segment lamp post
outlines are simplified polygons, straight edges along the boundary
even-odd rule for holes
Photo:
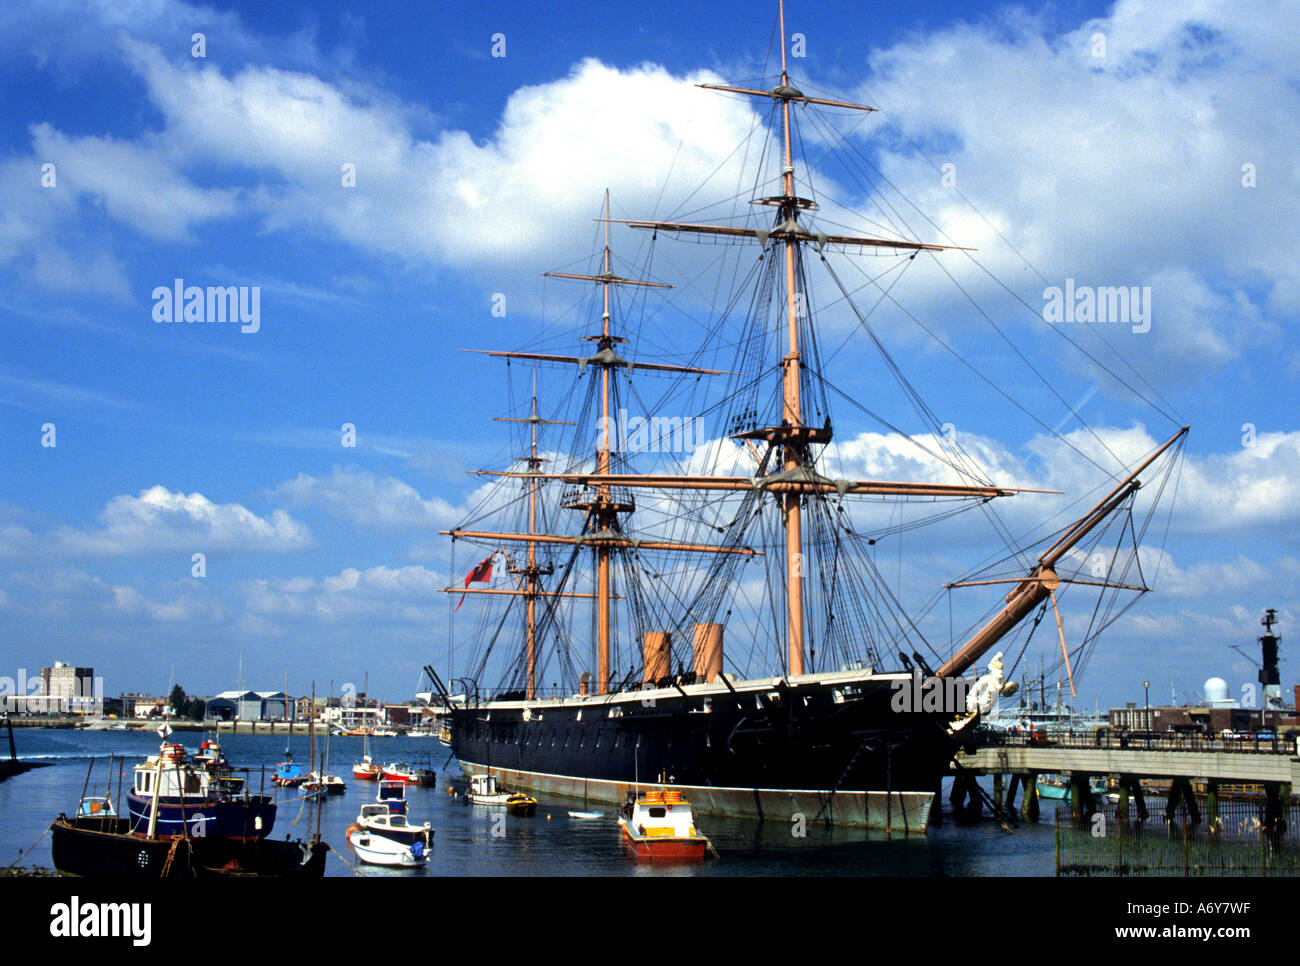
[[[1152,731],[1149,704],[1149,693],[1150,681],[1144,681],[1144,691],[1145,695],[1144,710],[1144,730],[1148,731]]]

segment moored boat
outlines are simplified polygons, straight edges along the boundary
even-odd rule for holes
[[[355,779],[365,781],[376,781],[380,779],[382,771],[380,767],[372,761],[369,755],[364,755],[362,761],[353,765],[352,772]]]
[[[987,659],[1002,640],[1043,618],[1065,592],[1115,600],[1151,589],[1126,575],[1185,444],[1186,426],[1143,454],[1103,467],[1104,496],[1074,520],[1045,509],[1014,543],[993,502],[1035,500],[1048,491],[999,484],[962,449],[868,325],[838,271],[863,272],[867,256],[900,271],[958,256],[959,247],[866,228],[880,218],[853,210],[855,199],[825,196],[798,151],[800,116],[820,126],[834,113],[866,117],[875,107],[806,95],[787,71],[785,13],[780,7],[780,73],[755,86],[700,85],[762,103],[746,153],[763,161],[746,208],[728,191],[716,213],[730,223],[613,219],[606,195],[604,248],[589,274],[554,272],[552,277],[595,283],[586,324],[554,345],[535,338],[515,351],[484,347],[490,357],[567,369],[554,405],[541,409],[535,384],[530,408],[500,417],[520,425],[511,465],[481,471],[500,487],[446,536],[487,555],[460,581],[444,589],[479,611],[464,676],[436,686],[461,768],[474,777],[495,769],[514,788],[617,803],[646,771],[665,774],[709,813],[761,819],[779,810],[822,814],[833,824],[921,831],[965,728],[1014,691]],[[666,289],[663,281],[625,276],[614,262],[609,227],[614,222],[648,234],[651,251],[662,238],[744,247],[717,276],[710,336],[669,360],[633,358],[635,298],[618,305],[618,292]],[[960,637],[931,637],[876,566],[877,543],[977,508],[988,516],[1000,554],[944,585],[1002,597]],[[814,309],[827,295],[850,308],[919,417],[914,429],[888,424],[839,387]],[[862,425],[832,418],[841,398],[889,428],[886,466],[904,452],[926,469],[919,479],[869,478],[873,458],[846,460],[848,449],[875,450]],[[895,702],[924,679],[960,686],[988,699],[977,704]],[[642,376],[673,379],[655,409],[629,419],[619,400],[640,397]],[[846,131],[817,163],[856,150]],[[539,671],[550,659],[560,678],[548,693]],[[689,446],[671,426],[697,425]],[[870,168],[869,158],[846,158],[850,171]],[[889,505],[889,523],[875,516],[873,502]],[[765,584],[761,608],[746,588]],[[516,614],[523,627],[501,635]],[[742,645],[724,654],[724,636]],[[1083,561],[1107,562],[1090,574]],[[503,658],[505,639],[519,644]]]
[[[135,766],[132,789],[127,796],[129,830],[135,834],[156,837],[185,836],[242,839],[259,839],[269,835],[275,822],[276,805],[269,797],[231,794],[228,782],[187,760],[182,745],[163,744],[158,755],[150,756],[142,763]]]
[[[271,780],[275,785],[283,787],[296,787],[300,785],[307,779],[307,775],[299,764],[292,761],[292,757],[287,755],[285,761],[277,763]]]
[[[304,785],[314,790],[318,789],[327,795],[336,795],[343,794],[346,790],[346,782],[341,776],[327,774],[323,775],[313,771]]]
[[[216,836],[192,837],[176,836],[151,838],[133,833],[127,818],[105,815],[68,817],[60,814],[50,826],[53,867],[62,875],[111,878],[234,877],[291,877],[322,878],[329,846],[315,838],[308,842],[266,839],[243,840]]]
[[[1037,779],[1036,784],[1037,794],[1041,799],[1062,800],[1069,800],[1071,796],[1071,783],[1068,777],[1057,775],[1040,775]],[[1089,779],[1089,791],[1095,802],[1108,795],[1104,778],[1094,778]]]
[[[378,786],[376,794],[376,802],[386,807],[390,813],[405,815],[407,811],[406,788],[406,783],[401,781],[385,780],[380,780]]]
[[[436,783],[436,774],[432,769],[416,767],[406,763],[392,763],[382,767],[382,777],[386,780],[393,780],[425,787],[433,787]]]
[[[691,806],[679,790],[648,791],[636,800],[625,805],[619,818],[620,831],[625,844],[638,859],[653,861],[701,861],[712,848],[710,840],[696,829]]]
[[[356,830],[349,834],[350,844],[362,862],[383,866],[409,868],[422,867],[428,863],[429,853],[423,841],[417,841],[410,844],[404,844],[370,831]]]
[[[538,803],[535,797],[523,793],[506,791],[498,786],[494,775],[473,775],[464,793],[464,800],[471,804],[500,807],[512,814],[520,816],[530,816],[534,814]]]
[[[431,845],[434,832],[429,821],[417,826],[409,823],[405,815],[391,813],[383,804],[366,804],[348,831],[349,835],[358,830],[385,837],[408,846],[416,842],[422,842],[427,846]]]

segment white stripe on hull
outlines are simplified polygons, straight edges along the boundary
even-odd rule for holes
[[[803,814],[810,825],[816,820],[838,826],[925,833],[934,793],[911,791],[839,791],[834,793],[813,789],[766,789],[681,785],[673,784],[672,788],[683,791],[696,814],[791,823],[796,814]],[[638,790],[632,783],[514,770],[493,765],[490,771],[502,785],[515,789],[620,805]],[[484,765],[461,761],[462,770],[469,776],[489,773]],[[653,783],[641,783],[640,790],[658,787]]]

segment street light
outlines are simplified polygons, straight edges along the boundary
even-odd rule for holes
[[[1149,693],[1150,681],[1144,681],[1145,705],[1144,716],[1145,730],[1152,731],[1149,704]]]

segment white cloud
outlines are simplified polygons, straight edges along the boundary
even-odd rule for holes
[[[33,153],[37,158],[55,163],[61,188],[49,189],[91,194],[112,217],[150,238],[167,241],[190,241],[192,224],[232,215],[236,211],[235,192],[230,189],[202,189],[195,186],[169,163],[153,137],[144,137],[138,144],[105,137],[69,137],[42,122],[32,129]]]
[[[7,579],[8,591],[0,591],[10,603],[9,609],[13,618],[41,618],[53,621],[63,630],[53,636],[60,636],[88,622],[110,622],[116,624],[162,623],[184,625],[190,622],[217,623],[224,619],[224,608],[198,581],[177,582],[158,588],[156,597],[133,586],[116,584],[76,569],[43,569],[12,574]]]
[[[1158,569],[1160,594],[1172,598],[1202,601],[1220,599],[1232,600],[1253,590],[1283,580],[1294,586],[1300,578],[1300,560],[1289,555],[1267,565],[1240,553],[1225,559],[1200,561],[1184,568],[1177,564],[1170,553],[1153,548],[1144,548],[1142,552],[1143,569],[1149,575]]]
[[[439,592],[446,579],[421,566],[394,568],[378,566],[363,570],[348,567],[336,575],[322,578],[300,577],[281,580],[248,581],[243,588],[245,606],[253,616],[271,622],[287,620],[319,622],[326,624],[353,623],[410,623],[427,625],[444,612],[445,600]]]
[[[263,518],[239,504],[215,504],[200,493],[173,492],[158,484],[134,496],[121,495],[111,499],[100,515],[103,527],[91,531],[62,527],[38,542],[57,553],[78,553],[102,555],[141,554],[175,551],[184,553],[226,551],[277,552],[296,550],[312,545],[311,532],[280,509]]]
[[[328,476],[314,477],[303,474],[281,484],[272,492],[300,505],[321,507],[330,514],[360,525],[399,529],[446,525],[454,521],[459,511],[438,497],[426,500],[409,484],[390,476],[381,477],[355,467],[343,468],[335,467]]]
[[[1300,113],[1300,91],[1292,81],[1300,44],[1285,6],[1263,0],[1229,7],[1201,2],[1154,10],[1151,4],[1122,0],[1107,15],[1060,34],[1024,12],[1004,11],[978,25],[963,24],[912,37],[871,54],[870,93],[938,163],[954,163],[958,187],[1055,286],[1069,277],[1088,285],[1152,285],[1156,316],[1150,336],[1119,343],[1124,354],[1184,370],[1237,357],[1253,342],[1270,336],[1256,324],[1259,314],[1295,314],[1297,302],[1291,254],[1300,241],[1300,172],[1290,161],[1300,150],[1300,131],[1290,119]],[[966,207],[887,125],[862,128],[887,144],[883,172],[960,243],[980,246],[978,258],[1004,279],[1030,281],[1021,259],[970,217]],[[995,291],[951,253],[943,257],[976,291]],[[1241,186],[1245,163],[1257,167],[1258,188]],[[1016,284],[1036,307],[1042,285]],[[1105,57],[1093,57],[1094,34],[1105,35]]]
[[[350,91],[306,73],[251,66],[229,77],[213,66],[175,65],[154,48],[133,43],[127,47],[167,123],[166,140],[183,159],[276,173],[257,193],[253,204],[273,229],[317,227],[359,247],[385,254],[463,264],[545,251],[559,235],[589,235],[594,186],[609,186],[622,204],[655,198],[659,181],[669,168],[687,185],[706,179],[749,132],[754,118],[748,107],[730,99],[702,97],[690,82],[706,77],[679,78],[654,65],[621,70],[587,59],[564,79],[519,89],[508,100],[495,138],[480,145],[462,131],[446,130],[434,141],[420,140],[411,131],[408,108],[372,92]],[[341,186],[341,165],[356,165],[356,188]]]

